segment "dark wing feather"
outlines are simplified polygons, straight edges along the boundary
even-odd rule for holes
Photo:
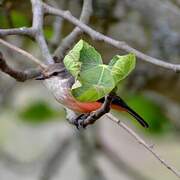
[[[112,104],[117,105],[124,109],[138,121],[143,127],[148,128],[149,126],[145,120],[132,109],[123,101],[125,100],[123,100],[118,96],[113,96],[112,103]],[[103,98],[99,100],[98,101],[102,103],[104,102],[104,98]]]

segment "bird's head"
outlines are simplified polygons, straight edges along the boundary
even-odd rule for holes
[[[41,74],[39,75],[41,76],[36,77],[36,80],[44,80],[50,78],[54,76],[59,76],[63,78],[65,78],[70,75],[68,71],[66,69],[63,63],[53,63],[55,64],[48,65],[48,67],[42,70]]]

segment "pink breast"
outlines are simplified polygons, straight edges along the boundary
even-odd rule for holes
[[[101,103],[99,102],[80,102],[73,98],[69,98],[69,99],[66,104],[66,106],[74,111],[84,113],[86,113],[94,111],[101,107]]]

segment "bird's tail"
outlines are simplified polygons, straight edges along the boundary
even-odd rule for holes
[[[118,109],[122,111],[123,110],[127,112],[135,118],[143,127],[148,128],[149,126],[145,120],[132,109],[120,98],[120,97],[117,96],[113,97],[112,104],[112,108],[117,109],[118,111]]]

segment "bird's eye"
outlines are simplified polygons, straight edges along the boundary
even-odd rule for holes
[[[56,76],[60,73],[56,72],[55,72],[51,75]]]

